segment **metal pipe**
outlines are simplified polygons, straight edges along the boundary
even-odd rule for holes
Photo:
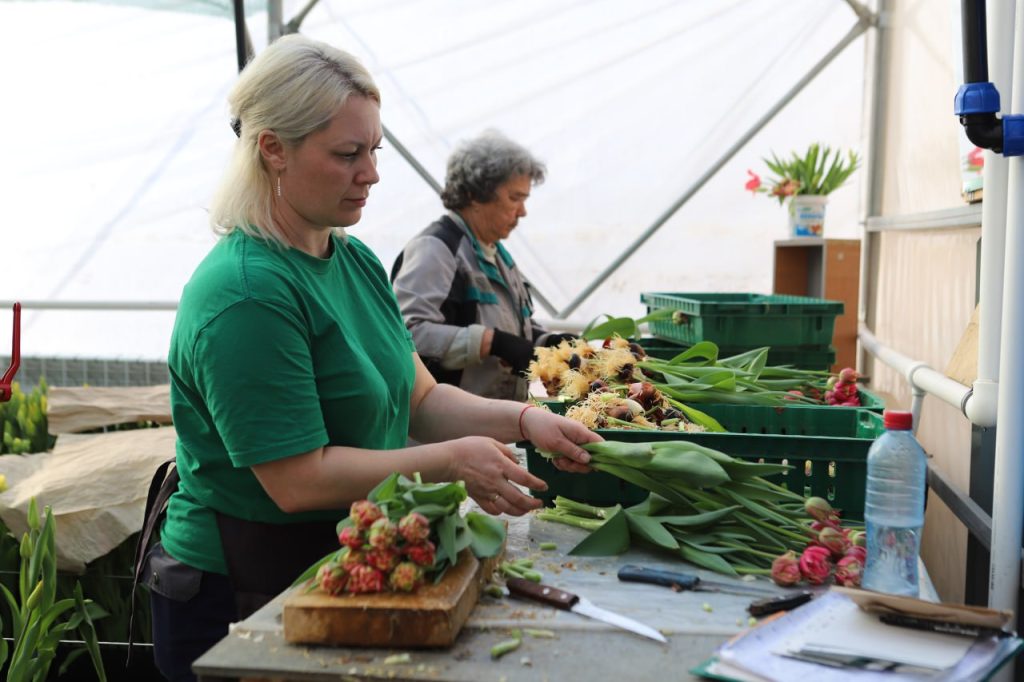
[[[993,500],[992,546],[989,581],[989,606],[1016,611],[1020,586],[1020,555],[1024,517],[1021,512],[1024,501],[1024,459],[1021,455],[1021,448],[1024,443],[1024,423],[1019,414],[1021,402],[1024,398],[1024,346],[1020,343],[1024,330],[1024,185],[1024,157],[1009,158],[1007,196],[1007,219],[1000,359],[1000,378],[998,390],[998,425],[996,436]],[[1024,112],[1024,8],[1017,10],[1014,20],[1015,36],[1013,51],[1011,112]]]
[[[388,141],[410,165],[427,183],[439,196],[442,191],[442,187],[412,154],[391,132],[386,126],[382,126],[384,136]]]
[[[884,177],[884,167],[886,143],[886,127],[883,123],[888,99],[889,75],[888,63],[890,58],[892,36],[888,21],[890,0],[879,0],[874,35],[871,77],[867,94],[871,101],[868,125],[867,189],[865,227],[861,242],[860,269],[858,305],[858,323],[872,327],[870,298],[873,294],[871,283],[871,263],[873,242],[878,239],[866,229],[869,218],[882,215],[882,184]],[[856,366],[859,372],[870,373],[867,366],[868,354],[862,344],[858,349]]]
[[[288,34],[297,33],[299,30],[303,21],[308,14],[318,2],[318,0],[311,0],[284,26],[283,33]]]
[[[25,309],[48,310],[76,310],[135,311],[173,311],[177,309],[178,301],[136,301],[132,302],[120,301],[64,301],[42,300],[22,300],[21,307]],[[0,301],[0,307],[12,306],[15,301]]]
[[[275,40],[283,35],[283,21],[282,0],[267,0],[268,24],[267,23],[268,37],[268,44],[273,43]]]
[[[741,149],[819,73],[852,42],[870,26],[873,19],[860,18],[857,22],[835,47],[831,50],[817,63],[726,151],[685,192],[630,244],[575,298],[562,310],[558,312],[557,317],[567,318],[659,229]]]

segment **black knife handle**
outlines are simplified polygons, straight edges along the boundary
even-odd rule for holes
[[[618,580],[627,581],[649,583],[682,590],[692,590],[696,588],[700,580],[697,575],[671,571],[648,568],[636,565],[624,565],[618,571]]]
[[[577,595],[546,585],[519,578],[507,578],[506,583],[511,595],[535,600],[563,610],[569,610],[580,600]]]

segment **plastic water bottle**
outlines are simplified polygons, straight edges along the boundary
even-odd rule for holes
[[[918,560],[924,515],[926,476],[926,455],[912,433],[912,413],[886,410],[883,419],[887,431],[874,442],[868,453],[865,509],[867,556],[862,582],[864,588],[883,593],[917,596],[919,591]]]

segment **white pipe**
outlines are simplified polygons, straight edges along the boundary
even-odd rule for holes
[[[1007,197],[1006,264],[1004,274],[1000,368],[993,496],[993,518],[989,586],[989,605],[994,608],[1016,610],[1018,592],[1020,588],[1020,566],[1024,497],[1024,461],[1021,450],[1024,439],[1024,421],[1020,417],[1020,407],[1024,398],[1024,319],[1024,207],[1024,157],[1013,157],[1009,162]],[[1024,113],[1024,7],[1014,17],[1015,34],[1013,68],[1013,89],[1010,111]]]
[[[979,282],[979,331],[977,377],[974,383],[974,394],[967,403],[965,413],[972,423],[985,427],[995,425],[997,405],[1005,243],[1008,160],[1000,154],[985,150],[983,175],[985,198],[982,207],[982,231]],[[990,79],[1001,95],[1002,114],[1008,112],[1011,98],[1012,42],[1014,19],[1014,0],[999,0],[987,3],[987,29]]]
[[[912,359],[881,343],[865,325],[861,324],[858,330],[858,337],[864,349],[882,362],[903,374],[914,391],[914,395],[923,397],[924,393],[931,394],[956,407],[961,410],[971,394],[971,389],[928,366],[926,363]]]

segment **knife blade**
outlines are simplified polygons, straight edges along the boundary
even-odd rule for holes
[[[598,607],[588,600],[577,595],[557,588],[519,578],[508,578],[506,584],[511,595],[534,600],[552,606],[607,623],[662,643],[667,643],[666,638],[653,628],[621,615]]]
[[[780,592],[711,581],[704,580],[695,574],[659,569],[655,569],[637,565],[624,565],[618,571],[618,579],[624,581],[649,583],[686,591],[718,592],[743,596],[768,597],[780,596]]]

